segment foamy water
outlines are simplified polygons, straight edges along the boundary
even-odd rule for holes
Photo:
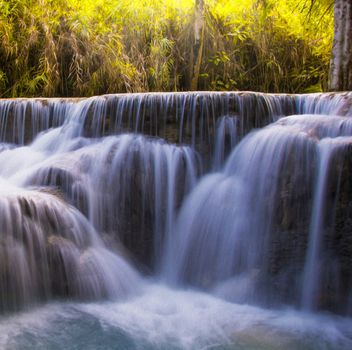
[[[53,100],[43,103],[36,101],[0,101],[0,170],[0,349],[19,350],[139,349],[192,350],[352,349],[351,285],[348,229],[340,231],[324,221],[334,222],[340,193],[350,191],[339,185],[348,175],[352,132],[351,111],[346,99],[350,95],[282,96],[246,93],[242,94],[184,93],[180,94],[146,94],[98,97],[77,101]],[[145,279],[144,272],[172,284],[172,288]],[[336,237],[330,237],[331,229],[346,240],[341,250]],[[323,309],[334,310],[345,318],[318,312]],[[327,237],[333,241],[332,247],[326,245]],[[255,127],[261,128],[245,135]],[[305,313],[292,308],[303,308]]]
[[[8,317],[4,316],[0,319],[0,349],[7,349],[170,349],[306,349],[352,349],[352,320],[321,314],[309,314],[291,310],[269,310],[247,305],[233,304],[200,292],[192,291],[172,290],[159,284],[147,284],[140,295],[122,302],[80,303],[51,303],[33,310]]]

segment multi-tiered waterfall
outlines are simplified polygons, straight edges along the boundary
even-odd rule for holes
[[[85,99],[30,99],[0,100],[0,313],[0,348],[9,349],[269,349],[350,349],[352,345],[352,142],[352,94],[272,95],[248,93],[166,93],[159,94],[110,95]]]

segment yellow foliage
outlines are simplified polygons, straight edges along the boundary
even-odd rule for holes
[[[104,93],[165,90],[189,90],[194,59],[193,48],[196,44],[194,36],[195,0],[0,0],[0,96],[47,95],[88,95]],[[322,86],[326,84],[332,37],[333,20],[331,11],[327,11],[323,5],[316,7],[314,13],[310,13],[305,0],[204,0],[204,29],[199,89],[236,89],[297,92],[316,86]]]

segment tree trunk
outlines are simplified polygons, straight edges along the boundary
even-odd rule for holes
[[[198,90],[198,83],[200,71],[202,60],[203,49],[204,35],[204,0],[196,0],[195,7],[194,35],[194,43],[191,54],[192,60],[191,64],[192,70],[191,90]]]
[[[332,56],[330,64],[329,91],[341,91],[352,90],[352,0],[335,0],[334,5],[334,37],[332,51]]]

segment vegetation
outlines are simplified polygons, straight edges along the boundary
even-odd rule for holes
[[[324,6],[325,1],[316,0],[313,12],[309,0],[206,0],[196,7],[193,0],[0,0],[0,97],[35,96],[86,96],[98,94],[120,92],[163,91],[189,90],[195,87],[200,90],[250,90],[268,92],[303,92],[320,91],[326,89],[333,31],[333,15],[331,7]]]

